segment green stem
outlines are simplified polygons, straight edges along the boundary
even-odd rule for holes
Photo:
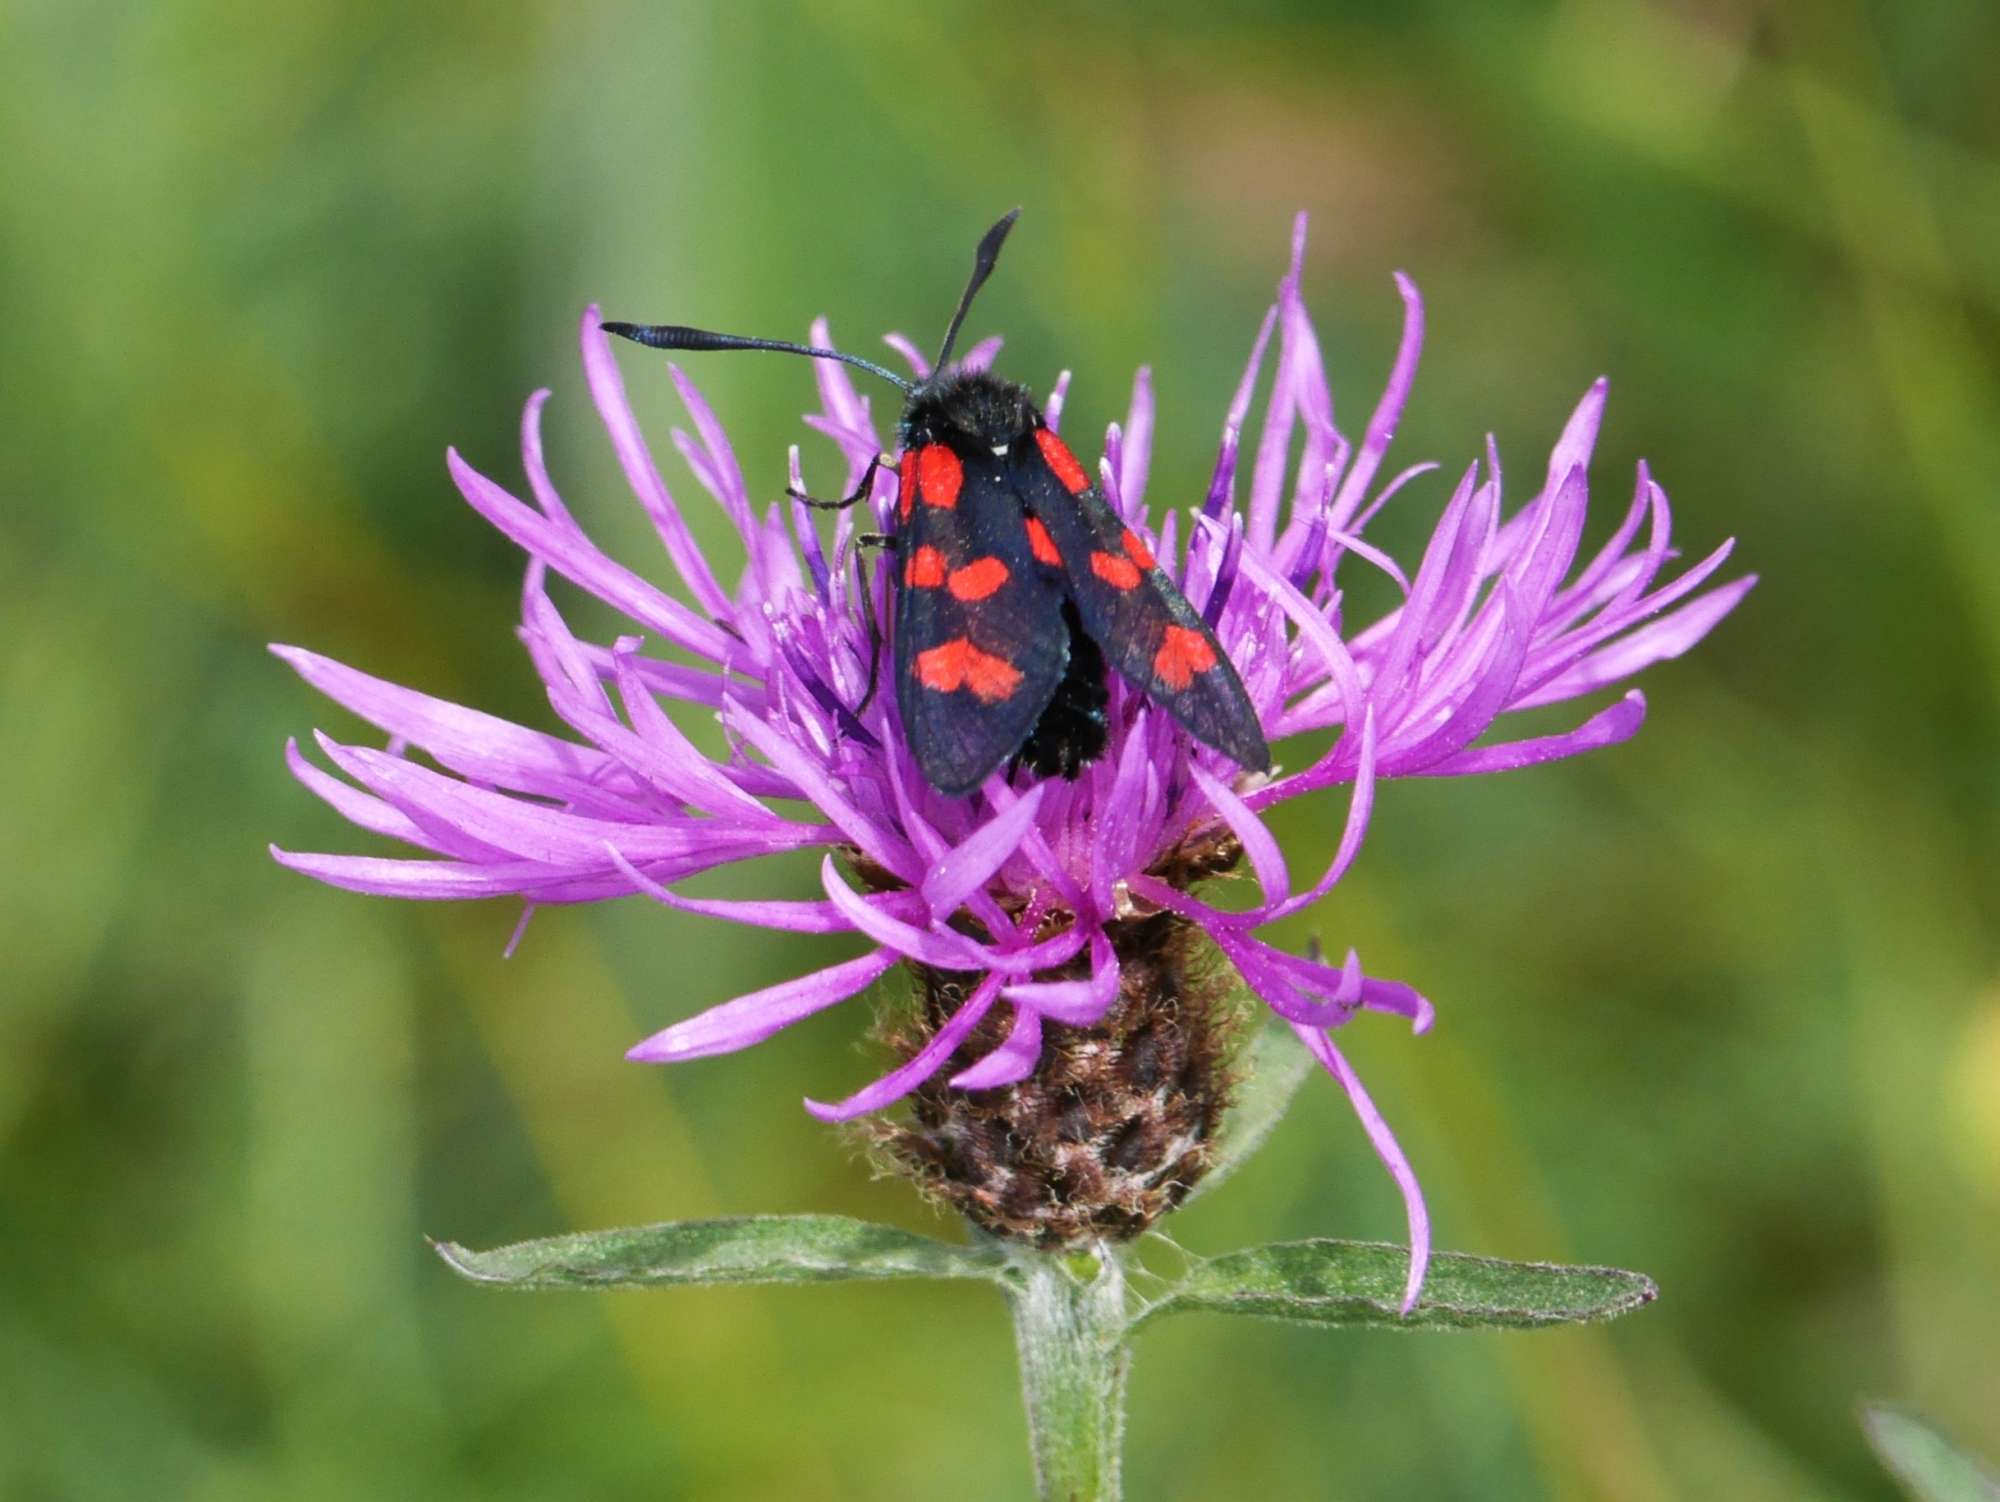
[[[1021,1277],[1013,1292],[1013,1313],[1037,1483],[1044,1502],[1118,1502],[1127,1352],[1122,1338],[1126,1322],[1123,1271],[1115,1256],[1109,1250],[1066,1254],[1018,1253],[1013,1259]]]

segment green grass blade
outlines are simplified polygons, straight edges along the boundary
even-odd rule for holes
[[[1873,1405],[1862,1408],[1862,1426],[1879,1459],[1917,1502],[2000,1502],[2000,1481],[1926,1421],[1913,1413],[1891,1407]]]

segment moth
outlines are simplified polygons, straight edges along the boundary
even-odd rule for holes
[[[972,301],[991,273],[1019,209],[995,222],[978,244],[973,269],[928,377],[918,383],[844,351],[669,325],[604,324],[605,331],[653,348],[672,350],[764,349],[839,361],[894,383],[905,394],[897,454],[876,456],[850,495],[839,501],[798,500],[825,507],[852,506],[871,494],[879,466],[892,466],[898,478],[892,531],[882,540],[894,555],[896,588],[892,640],[897,707],[910,750],[928,782],[946,796],[968,796],[997,770],[1070,777],[1105,751],[1109,669],[1166,710],[1190,735],[1252,771],[1268,771],[1270,755],[1253,704],[1213,632],[1156,560],[1144,539],[1121,519],[1024,387],[985,371],[952,367],[950,355]]]

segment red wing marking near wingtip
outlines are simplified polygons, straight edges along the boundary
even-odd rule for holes
[[[1091,571],[1103,582],[1120,591],[1128,591],[1136,588],[1142,577],[1140,570],[1130,559],[1100,551],[1093,551],[1090,556]]]
[[[1025,522],[1032,555],[1038,562],[1051,567],[1060,566],[1062,561],[1060,552],[1042,521],[1037,517],[1029,516]]]
[[[1134,531],[1128,527],[1123,531],[1123,546],[1128,557],[1142,570],[1149,570],[1156,566],[1156,559],[1143,539]]]
[[[1186,690],[1196,675],[1215,667],[1217,659],[1213,648],[1203,632],[1179,625],[1168,625],[1153,661],[1154,672],[1165,687],[1175,693]]]
[[[916,655],[915,664],[917,679],[926,687],[949,694],[963,687],[984,703],[997,703],[1010,697],[1021,682],[1021,674],[1008,660],[980,650],[964,637],[958,637]]]
[[[956,506],[964,478],[963,466],[957,454],[945,443],[931,443],[917,452],[918,491],[925,504],[940,509],[950,509]]]
[[[1090,482],[1086,473],[1070,449],[1052,429],[1043,427],[1035,429],[1035,438],[1045,460],[1067,490],[1074,495],[1088,488]]]
[[[1001,588],[1009,577],[1009,569],[1000,558],[989,555],[952,570],[947,581],[949,592],[958,600],[969,603],[985,599]]]

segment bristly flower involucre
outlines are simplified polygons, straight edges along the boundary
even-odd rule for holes
[[[1668,499],[1641,465],[1629,510],[1608,541],[1577,568],[1604,383],[1587,391],[1553,447],[1539,493],[1508,516],[1493,446],[1460,477],[1414,572],[1365,540],[1370,521],[1429,464],[1380,477],[1417,365],[1424,320],[1415,287],[1398,275],[1406,322],[1386,389],[1354,443],[1337,428],[1320,349],[1300,295],[1303,215],[1290,264],[1223,422],[1221,448],[1201,506],[1157,515],[1146,506],[1154,408],[1148,372],[1138,372],[1126,421],[1106,433],[1103,490],[1211,624],[1247,686],[1269,741],[1337,730],[1330,750],[1299,769],[1247,777],[1113,677],[1108,750],[1073,782],[997,774],[968,799],[934,792],[906,750],[889,681],[889,571],[858,552],[852,513],[842,512],[827,547],[804,506],[755,500],[720,422],[681,369],[668,367],[694,428],[672,436],[689,470],[741,536],[745,558],[732,587],[697,542],[639,430],[595,308],[581,324],[584,374],[622,469],[679,579],[673,595],[596,548],[548,478],[538,427],[546,390],[528,399],[521,435],[529,504],[450,453],[449,471],[469,504],[528,553],[520,633],[568,736],[546,734],[386,682],[297,647],[274,647],[309,683],[391,737],[389,750],[316,739],[342,781],[287,747],[297,778],[355,824],[428,853],[417,859],[273,851],[281,863],[334,886],[411,899],[521,898],[533,907],[642,894],[670,908],[785,932],[858,936],[863,953],[676,1023],[630,1049],[630,1059],[664,1063],[735,1051],[859,993],[900,962],[917,976],[923,1005],[894,1070],[814,1115],[841,1122],[916,1095],[917,1125],[889,1134],[891,1148],[931,1189],[990,1229],[1047,1244],[1140,1231],[1198,1178],[1228,1086],[1226,1053],[1189,956],[1200,933],[1341,1084],[1407,1203],[1414,1303],[1429,1250],[1427,1217],[1414,1173],[1331,1034],[1362,1009],[1390,1013],[1425,1031],[1432,1006],[1409,985],[1273,947],[1258,930],[1326,896],[1356,859],[1382,779],[1510,771],[1620,742],[1639,729],[1645,699],[1632,690],[1562,734],[1478,743],[1500,716],[1608,689],[1699,641],[1752,587],[1748,577],[1699,593],[1729,555],[1729,543],[1671,579]],[[675,890],[698,872],[802,846],[822,848],[822,896],[720,901]],[[1349,788],[1338,850],[1325,872],[1296,879],[1262,816],[1280,802],[1342,784]],[[838,446],[854,484],[884,438],[844,367],[815,361],[821,409],[805,421]],[[641,632],[603,644],[576,637],[544,585],[551,570],[616,609]],[[1343,617],[1342,570],[1387,574],[1400,603],[1366,624]],[[1191,889],[1241,859],[1256,879],[1255,905],[1224,911]],[[1243,484],[1238,444],[1274,331],[1275,373]],[[667,711],[719,716],[727,749],[704,755]],[[885,468],[870,503],[887,531],[896,480]],[[1066,373],[1045,411],[1058,423]],[[922,375],[923,357],[891,338]]]

